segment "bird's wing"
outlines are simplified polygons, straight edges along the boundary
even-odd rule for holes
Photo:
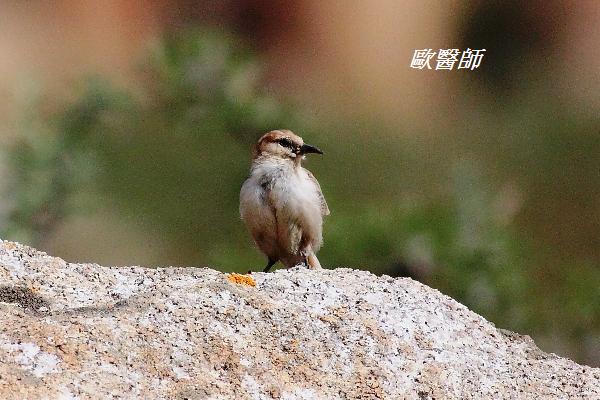
[[[240,194],[240,213],[242,218],[249,230],[255,242],[261,251],[271,259],[276,259],[277,253],[277,221],[275,215],[275,211],[270,203],[268,196],[264,191],[259,184],[249,178],[243,185]]]
[[[321,188],[319,183],[312,173],[306,169],[305,170],[309,178],[315,186],[316,187],[316,191],[320,201],[321,215],[326,216],[330,214],[330,211],[327,203],[322,192]]]

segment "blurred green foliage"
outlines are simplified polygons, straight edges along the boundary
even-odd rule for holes
[[[143,84],[132,90],[118,90],[99,78],[89,79],[77,101],[58,106],[50,115],[28,115],[24,134],[9,153],[13,171],[12,188],[7,191],[14,207],[3,230],[4,236],[35,244],[48,235],[59,221],[79,208],[110,205],[118,208],[128,220],[141,226],[152,234],[173,242],[180,255],[171,262],[206,261],[212,245],[230,240],[239,223],[236,209],[239,184],[247,173],[248,149],[258,135],[274,126],[289,126],[293,121],[290,111],[262,90],[258,62],[231,39],[219,34],[206,32],[170,36],[151,47],[150,61],[142,72]],[[98,200],[82,203],[81,198]]]
[[[522,214],[521,207],[529,207],[530,196],[521,201],[522,191],[543,197],[547,181],[559,179],[568,196],[587,194],[569,179],[581,169],[594,169],[596,160],[590,154],[597,144],[592,136],[578,142],[577,166],[569,162],[574,144],[560,135],[566,129],[573,129],[573,123],[542,125],[543,136],[530,135],[532,119],[497,120],[474,128],[469,139],[452,145],[396,136],[393,127],[382,127],[369,121],[323,121],[308,123],[303,113],[270,94],[262,81],[260,61],[231,37],[213,32],[188,32],[170,35],[153,45],[140,82],[128,89],[118,89],[100,79],[89,80],[75,101],[55,106],[52,112],[28,114],[20,137],[8,153],[12,180],[5,196],[12,206],[2,226],[2,237],[38,245],[72,214],[89,214],[102,207],[116,208],[126,223],[132,223],[173,249],[160,262],[183,265],[208,265],[225,270],[245,271],[261,267],[264,261],[254,248],[238,216],[238,193],[249,167],[249,147],[263,132],[280,127],[290,128],[326,150],[323,158],[307,160],[321,182],[332,212],[325,225],[325,245],[319,256],[325,265],[359,267],[386,274],[411,276],[443,291],[505,328],[542,336],[547,334],[566,343],[571,355],[583,361],[586,355],[579,343],[600,333],[600,279],[594,259],[553,260],[553,252],[538,251],[536,242],[516,222],[536,213]],[[452,146],[460,146],[484,157],[467,157]],[[588,180],[591,208],[597,179]],[[375,141],[367,132],[382,132]],[[594,122],[579,127],[584,133]]]

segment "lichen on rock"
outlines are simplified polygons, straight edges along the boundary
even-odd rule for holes
[[[491,323],[445,295],[410,279],[395,279],[350,269],[320,270],[295,269],[235,276],[208,269],[180,268],[103,267],[95,264],[73,264],[16,243],[1,242],[0,253],[0,399],[44,398],[249,399],[474,399],[523,398],[600,399],[600,371],[539,350],[530,338],[497,329]]]

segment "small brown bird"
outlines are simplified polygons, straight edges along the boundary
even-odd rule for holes
[[[322,244],[322,231],[323,217],[330,214],[329,209],[317,180],[308,170],[302,167],[301,163],[307,153],[324,154],[319,148],[304,143],[302,138],[287,130],[274,130],[262,136],[253,148],[253,157],[250,175],[241,188],[240,199],[240,214],[258,247],[268,258],[268,263],[263,272],[268,272],[277,261],[281,261],[288,269],[301,263],[312,269],[322,268],[316,255]]]

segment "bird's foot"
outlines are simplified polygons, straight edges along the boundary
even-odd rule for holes
[[[268,262],[267,266],[264,268],[263,272],[269,272],[269,271],[274,264],[277,263],[278,260],[273,260],[269,259]]]
[[[309,266],[308,258],[305,257],[302,261],[296,264],[295,267],[304,268],[310,269],[310,264]]]

